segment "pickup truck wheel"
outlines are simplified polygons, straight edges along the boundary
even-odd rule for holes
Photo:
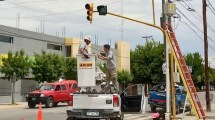
[[[179,114],[181,113],[181,103],[179,103],[176,109],[176,113]]]
[[[48,98],[45,105],[46,105],[47,108],[53,107],[54,105],[54,101],[52,97],[48,97]]]
[[[58,104],[58,102],[55,102],[53,106],[56,107]]]
[[[109,120],[124,120],[124,115],[121,116],[116,118],[112,118]]]
[[[65,120],[77,120],[77,119],[73,117],[69,117]]]
[[[156,112],[156,106],[155,106],[151,104],[150,103],[151,112]]]
[[[36,105],[37,104],[31,101],[28,101],[28,104],[29,108],[35,108]]]

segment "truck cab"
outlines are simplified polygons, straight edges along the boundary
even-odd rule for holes
[[[28,103],[29,108],[34,108],[36,105],[37,104],[41,103],[46,105],[46,107],[51,107],[58,106],[56,105],[60,102],[67,102],[71,99],[70,94],[71,93],[73,93],[77,91],[77,83],[76,81],[66,80],[61,82],[48,83],[41,85],[38,89],[27,94],[26,95],[26,100]]]

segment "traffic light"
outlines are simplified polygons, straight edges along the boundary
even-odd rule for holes
[[[87,16],[88,14],[87,19],[87,20],[91,22],[89,23],[92,23],[93,17],[93,3],[89,3],[91,4],[86,4],[85,7],[87,10]]]
[[[97,7],[97,11],[99,12],[99,15],[106,15],[107,13],[107,6],[101,5]]]

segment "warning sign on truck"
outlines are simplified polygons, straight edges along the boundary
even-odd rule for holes
[[[80,63],[79,64],[79,69],[92,69],[93,67],[93,63],[91,62],[82,62]]]

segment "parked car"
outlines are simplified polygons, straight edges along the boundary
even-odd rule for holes
[[[164,108],[165,110],[166,106],[166,85],[164,84],[160,84],[155,86],[149,91],[148,104],[150,104],[151,111],[154,112],[156,111],[156,108]],[[179,85],[175,85],[175,89],[176,103],[176,107],[177,113],[179,113],[181,108],[184,106],[186,98],[186,94],[187,94],[185,90],[184,86]],[[189,103],[188,106],[185,107],[189,107]]]
[[[70,93],[74,93],[78,90],[77,83],[75,80],[63,80],[65,81],[51,83],[47,83],[40,86],[39,89],[29,93],[25,96],[28,103],[29,108],[34,108],[36,105],[37,104],[41,103],[46,105],[46,107],[50,107],[57,106],[58,103],[61,102],[67,102],[71,100],[71,98]]]

